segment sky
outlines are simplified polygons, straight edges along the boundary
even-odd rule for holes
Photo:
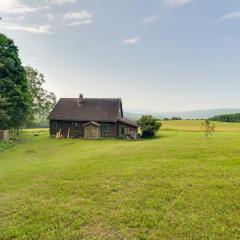
[[[0,0],[0,32],[13,39],[18,47],[20,56],[24,65],[29,65],[37,69],[44,74],[46,81],[45,88],[54,92],[59,97],[77,97],[81,92],[85,97],[122,98],[125,109],[134,110],[163,111],[183,111],[200,109],[223,108],[240,108],[240,8],[240,0],[30,0]]]

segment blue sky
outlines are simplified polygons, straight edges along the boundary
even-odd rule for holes
[[[240,0],[234,0],[37,0],[0,0],[0,31],[14,39],[19,48],[21,57],[25,65],[31,65],[44,74],[47,82],[46,88],[55,92],[58,97],[77,97],[80,92],[87,97],[122,97],[126,109],[142,109],[158,111],[173,111],[233,107],[240,107],[240,66]]]

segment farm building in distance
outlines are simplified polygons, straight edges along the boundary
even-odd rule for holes
[[[80,94],[79,98],[61,98],[56,105],[52,111],[49,115],[50,125],[50,135],[53,136],[57,135],[60,132],[63,137],[71,137],[76,138],[83,137],[89,139],[96,139],[102,137],[109,137],[130,138],[135,139],[137,136],[137,131],[138,127],[136,123],[123,117],[122,100],[118,98],[113,99],[111,98],[83,98],[83,94]]]

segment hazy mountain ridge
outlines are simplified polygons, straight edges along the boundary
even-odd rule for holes
[[[147,111],[137,112],[129,110],[126,112],[124,112],[125,117],[129,118],[130,119],[135,120],[139,119],[142,115],[150,114],[158,118],[165,118],[180,117],[183,119],[205,119],[210,118],[217,115],[228,114],[240,113],[240,108],[223,108],[221,109],[214,109],[198,110],[182,112],[151,112]]]

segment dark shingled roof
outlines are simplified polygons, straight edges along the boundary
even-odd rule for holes
[[[131,126],[138,127],[137,123],[128,119],[127,119],[123,117],[119,117],[118,120],[120,122],[127,124]]]
[[[116,99],[94,98],[83,98],[83,103],[79,103],[79,98],[61,98],[56,105],[50,114],[48,118],[51,120],[63,120],[82,121],[86,121],[109,122],[116,122],[119,117],[123,117],[122,110],[122,104],[121,99],[117,98]]]

